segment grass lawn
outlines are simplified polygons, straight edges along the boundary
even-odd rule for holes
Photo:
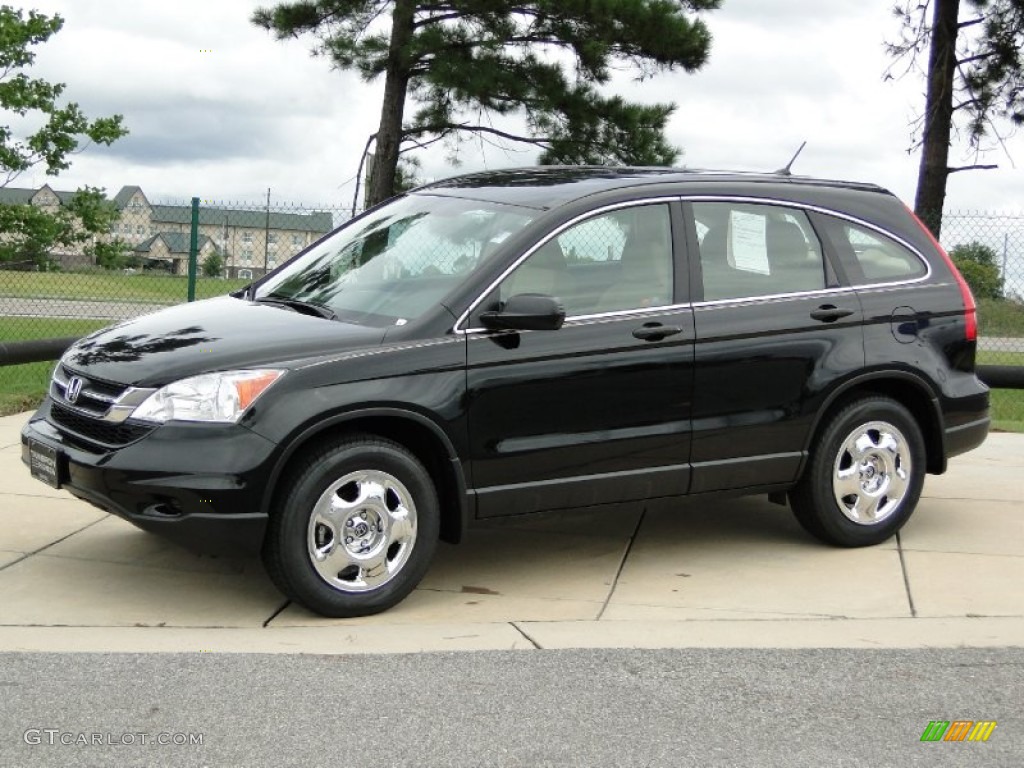
[[[144,274],[127,274],[116,272],[77,273],[0,271],[0,297],[72,299],[174,304],[187,301],[187,278],[183,276]],[[209,298],[227,293],[248,284],[247,280],[211,278],[199,276],[196,283],[196,299]]]
[[[50,361],[20,365],[0,367],[0,416],[34,409],[38,405],[46,391],[54,363]],[[37,318],[20,318],[0,317],[0,340],[30,340],[40,338],[83,336],[110,323],[102,320],[74,320],[47,317],[43,323]]]
[[[979,332],[984,336],[999,337],[1024,337],[1024,304],[1001,300],[981,299],[977,301],[978,313]]]
[[[1016,432],[1024,432],[1024,390],[997,389],[991,391],[991,407],[993,423],[993,429]],[[982,365],[995,365],[1024,366],[1024,353],[1018,352],[980,351],[977,356],[977,364]]]

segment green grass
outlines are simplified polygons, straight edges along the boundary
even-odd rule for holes
[[[1014,432],[1024,432],[1024,390],[994,389],[991,394],[992,429]],[[977,355],[977,365],[995,365],[1024,366],[1024,352],[979,351]]]
[[[40,403],[47,389],[54,362],[42,362],[0,367],[0,416],[7,415],[33,409]],[[42,338],[81,337],[107,324],[111,321],[95,320],[81,320],[57,318],[17,318],[5,317],[0,319],[0,340],[29,340]]]
[[[1010,432],[1024,432],[1024,390],[1017,390],[1000,389],[990,391],[992,422],[992,429]]]
[[[989,299],[978,299],[978,315],[979,331],[983,336],[1000,337],[1024,337],[1024,304],[1010,301]]]
[[[187,278],[183,276],[144,274],[127,274],[116,272],[66,273],[58,272],[39,273],[29,272],[0,271],[0,297],[43,298],[174,304],[187,301]],[[196,299],[202,299],[222,295],[245,285],[251,281],[200,277],[196,283]]]
[[[977,351],[976,361],[978,365],[1024,366],[1024,352],[1016,352],[996,350]]]

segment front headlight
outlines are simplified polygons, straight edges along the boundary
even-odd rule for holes
[[[264,369],[232,371],[199,375],[166,385],[147,398],[132,414],[132,418],[161,423],[171,420],[232,423],[238,420],[248,407],[282,375],[285,371]]]

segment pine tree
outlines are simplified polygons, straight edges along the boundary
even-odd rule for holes
[[[912,70],[922,52],[928,51],[926,104],[921,120],[921,157],[915,204],[915,212],[939,235],[949,174],[968,170],[991,169],[997,166],[978,162],[956,167],[949,166],[950,144],[955,133],[964,132],[976,158],[987,149],[983,141],[993,135],[1001,142],[997,123],[1004,121],[1017,126],[1024,124],[1024,0],[967,0],[967,18],[961,19],[963,9],[960,0],[902,0],[894,10],[901,23],[901,40],[886,46],[897,62],[907,61]]]
[[[327,57],[337,69],[358,71],[367,82],[384,77],[384,96],[367,199],[374,204],[393,195],[399,157],[405,151],[468,135],[481,134],[539,147],[542,163],[608,163],[662,165],[674,163],[679,153],[663,135],[673,104],[640,105],[601,92],[615,65],[628,65],[643,80],[665,70],[697,71],[707,60],[712,36],[698,14],[719,7],[721,0],[540,0],[532,3],[501,0],[299,0],[256,11],[252,21],[282,39],[310,33],[318,40],[313,53]],[[517,134],[495,127],[489,118],[515,114],[525,118],[526,132]],[[406,113],[409,100],[417,107],[410,118]]]

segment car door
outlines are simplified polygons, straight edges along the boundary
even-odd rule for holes
[[[692,278],[700,293],[693,302],[696,341],[693,413],[692,493],[767,487],[793,482],[802,464],[810,431],[831,381],[864,364],[863,311],[855,291],[841,286],[807,212],[797,205],[748,200],[708,199],[685,203],[691,248],[699,257],[691,259]]]
[[[485,517],[625,501],[686,493],[689,480],[690,403],[693,353],[693,314],[685,298],[687,272],[676,267],[674,255],[683,230],[680,204],[667,201],[648,201],[617,205],[572,220],[548,235],[491,289],[470,316],[467,337],[467,406],[472,482],[478,516]],[[545,293],[562,299],[568,317],[557,331],[484,331],[475,317],[520,293]]]

